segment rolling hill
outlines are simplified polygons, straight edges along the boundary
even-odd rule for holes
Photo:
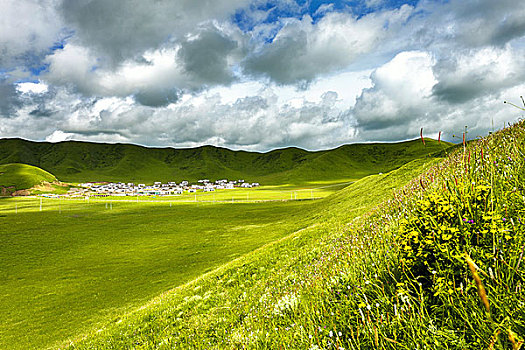
[[[23,163],[39,167],[53,174],[62,181],[74,182],[93,181],[128,181],[139,182],[197,180],[203,178],[217,179],[222,178],[256,181],[266,184],[300,184],[321,180],[355,179],[378,172],[386,172],[397,168],[410,161],[448,148],[452,144],[428,139],[424,147],[419,140],[396,143],[354,144],[344,145],[334,149],[314,152],[292,147],[270,151],[265,153],[237,151],[211,146],[185,149],[163,148],[151,148],[127,144],[110,144],[68,141],[58,143],[36,142],[19,139],[0,139],[0,164]]]
[[[5,193],[19,190],[28,189],[43,182],[53,182],[57,180],[56,177],[48,172],[37,167],[25,164],[11,163],[0,165],[0,190]]]

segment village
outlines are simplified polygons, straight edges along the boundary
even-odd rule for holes
[[[79,183],[79,187],[71,188],[68,192],[68,196],[91,196],[96,197],[119,196],[159,196],[182,195],[184,192],[189,193],[196,193],[197,191],[206,192],[213,192],[217,190],[221,190],[239,188],[248,188],[257,187],[261,186],[258,182],[250,183],[243,180],[236,180],[230,181],[226,179],[218,180],[211,182],[209,179],[197,180],[197,184],[191,184],[187,181],[183,181],[178,184],[175,182],[170,182],[164,183],[155,181],[152,185],[128,183],[98,182]]]

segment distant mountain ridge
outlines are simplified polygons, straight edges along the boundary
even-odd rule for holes
[[[98,181],[128,181],[139,182],[196,180],[206,178],[213,180],[223,178],[256,181],[266,184],[299,184],[311,181],[359,178],[373,173],[390,171],[412,160],[445,150],[453,144],[427,139],[425,147],[419,140],[391,143],[349,144],[334,149],[321,151],[308,151],[293,147],[278,149],[264,153],[231,150],[213,146],[203,146],[195,148],[152,148],[128,144],[110,144],[74,141],[67,141],[56,143],[30,141],[16,138],[0,139],[0,164],[21,163],[37,166],[55,175],[59,180],[71,182]]]

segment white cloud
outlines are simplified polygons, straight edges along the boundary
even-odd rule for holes
[[[22,93],[25,94],[40,94],[44,93],[48,91],[48,85],[44,83],[41,83],[26,82],[22,83],[18,83],[17,86],[17,90]]]
[[[188,34],[201,24],[216,21],[224,21],[237,9],[247,4],[248,0],[225,0],[221,1],[205,0],[188,0],[168,1],[146,0],[93,0],[89,1],[64,1],[60,9],[67,24],[76,30],[78,38],[83,45],[91,49],[108,64],[115,64],[141,56],[145,51],[158,49],[167,44],[181,41]]]
[[[514,49],[507,45],[503,48],[486,47],[481,49],[454,53],[439,61],[434,70],[439,82],[434,88],[434,94],[447,101],[454,103],[467,101],[483,94],[492,94],[499,91],[503,88],[514,86],[522,83],[525,79],[525,50]]]
[[[391,127],[406,127],[408,123],[417,119],[423,120],[428,118],[426,110],[432,103],[432,88],[437,82],[433,74],[432,68],[434,63],[433,57],[427,52],[411,51],[400,53],[389,62],[382,66],[372,73],[373,87],[364,90],[358,99],[353,112],[361,131],[365,133],[370,130],[385,130]],[[366,134],[360,136],[367,138]],[[397,132],[396,136],[400,136]]]
[[[412,7],[405,5],[396,10],[370,14],[358,19],[347,13],[340,13],[332,12],[325,15],[322,19],[315,23],[310,16],[305,16],[300,20],[290,20],[279,32],[271,43],[262,47],[259,52],[252,53],[245,62],[244,66],[247,73],[255,75],[264,75],[281,84],[292,84],[311,81],[320,76],[342,70],[372,51],[383,40],[388,36],[388,32],[403,24],[408,18],[412,11]]]
[[[261,150],[291,145],[317,149],[354,141],[395,140],[416,137],[421,126],[429,136],[443,129],[445,139],[468,124],[471,135],[484,134],[493,124],[497,127],[519,115],[501,103],[523,94],[525,73],[525,8],[517,8],[514,0],[445,1],[419,1],[415,8],[406,5],[392,10],[383,10],[389,5],[381,0],[366,0],[365,4],[375,12],[356,18],[351,8],[334,11],[335,6],[320,6],[315,21],[303,12],[307,6],[288,0],[271,9],[261,11],[263,0],[248,8],[248,0],[231,0],[216,2],[210,0],[165,2],[152,0],[102,1],[19,0],[3,2],[0,18],[0,137],[17,136],[40,140],[70,138],[95,141],[130,142],[152,145],[196,146],[208,143],[235,148]],[[238,27],[231,14],[242,6],[247,12],[246,23]],[[65,32],[70,34],[63,46],[52,46],[64,38]],[[32,76],[31,69],[44,72]],[[277,17],[284,12],[291,17]]]
[[[55,130],[53,133],[45,138],[46,141],[54,143],[70,140],[73,138],[74,134],[72,133],[64,133],[63,131],[59,130]]]
[[[41,77],[51,84],[73,87],[87,94],[95,92],[93,78],[94,78],[93,69],[97,63],[96,59],[87,48],[74,44],[67,44],[63,49],[57,50],[46,58],[46,63],[49,64],[48,71]]]
[[[199,32],[190,39],[171,47],[145,51],[141,56],[140,60],[132,59],[124,61],[117,66],[100,66],[99,61],[91,50],[83,46],[71,43],[49,55],[45,62],[49,64],[48,71],[41,77],[52,84],[68,86],[87,96],[116,96],[120,97],[133,96],[141,104],[155,107],[164,106],[177,100],[183,92],[200,90],[210,86],[232,83],[235,79],[231,66],[237,55],[238,44],[236,40],[241,38],[230,30],[213,27]]]
[[[429,52],[416,51],[399,53],[394,59],[375,70],[371,76],[373,87],[364,89],[355,106],[348,111],[357,120],[358,138],[368,140],[395,140],[415,138],[422,126],[427,136],[435,136],[442,130],[444,139],[457,142],[453,135],[460,135],[465,125],[469,127],[471,138],[486,135],[493,125],[498,129],[506,122],[515,121],[518,116],[501,103],[509,96],[519,96],[525,87],[522,80],[521,56],[504,50],[493,50],[481,49],[458,55],[453,68],[445,68],[446,64],[435,60]]]
[[[59,40],[62,29],[62,24],[61,19],[55,9],[58,1],[50,0],[19,0],[15,1],[1,0],[0,23],[0,67],[7,69],[15,69],[24,64],[28,58],[41,55],[48,51],[50,47]],[[29,62],[32,64],[37,62]]]

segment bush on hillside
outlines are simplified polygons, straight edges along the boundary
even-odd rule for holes
[[[399,231],[398,244],[401,248],[401,254],[400,261],[407,278],[415,278],[421,283],[425,290],[431,291],[435,296],[442,294],[452,294],[454,290],[459,288],[465,277],[465,254],[472,256],[480,268],[486,270],[494,259],[493,242],[503,240],[506,248],[513,243],[514,231],[510,221],[493,211],[490,200],[491,188],[486,185],[471,185],[461,184],[452,191],[438,192],[431,192],[423,199],[417,202],[413,215],[401,221]]]
[[[469,348],[483,348],[520,349],[525,331],[524,315],[525,305],[522,285],[525,281],[525,263],[523,259],[525,244],[523,216],[525,209],[525,198],[523,194],[523,139],[509,133],[522,133],[522,123],[509,130],[504,130],[495,138],[482,141],[450,160],[457,165],[444,174],[441,182],[424,190],[421,198],[400,222],[395,237],[398,248],[399,267],[397,281],[397,294],[411,295],[426,311],[438,328],[455,330],[454,338],[462,339]],[[511,152],[497,152],[508,148]],[[487,156],[488,151],[497,151]]]

